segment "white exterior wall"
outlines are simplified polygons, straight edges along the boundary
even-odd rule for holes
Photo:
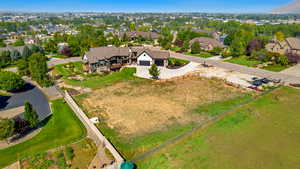
[[[137,59],[138,65],[140,61],[150,61],[150,65],[154,64],[154,60],[145,52],[143,52]]]

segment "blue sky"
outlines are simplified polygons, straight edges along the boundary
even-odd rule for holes
[[[27,11],[52,11],[50,12],[59,11],[57,12],[66,11],[77,11],[110,12],[219,12],[242,13],[249,13],[247,12],[255,13],[266,12],[276,7],[287,3],[292,0],[149,0],[145,1],[141,0],[0,0],[0,10]]]

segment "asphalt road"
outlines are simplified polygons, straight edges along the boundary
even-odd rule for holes
[[[55,58],[49,58],[51,59],[47,62],[49,67],[61,64],[64,64],[72,62],[82,61],[82,58],[80,57],[72,57],[70,58],[63,59]]]
[[[192,56],[185,55],[173,52],[171,52],[171,57],[187,60],[192,61],[198,63],[205,63],[211,65],[229,70],[247,74],[260,77],[263,78],[280,79],[282,82],[296,84],[300,84],[300,77],[294,76],[295,75],[286,74],[278,72],[273,72],[261,69],[249,67],[241,65],[225,62],[220,61],[216,60],[208,59]]]
[[[18,107],[23,106],[26,101],[30,102],[33,106],[33,107],[38,113],[40,121],[41,120],[45,119],[47,117],[51,114],[49,103],[47,98],[39,88],[29,83],[26,83],[22,90],[14,93],[10,96],[6,96],[0,95],[0,111]]]

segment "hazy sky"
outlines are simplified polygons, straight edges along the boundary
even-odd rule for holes
[[[236,12],[240,13],[253,12],[265,12],[269,11],[277,6],[285,4],[292,0],[149,0],[145,1],[141,0],[0,0],[0,10],[27,11],[75,11],[116,12],[229,12],[231,13]]]

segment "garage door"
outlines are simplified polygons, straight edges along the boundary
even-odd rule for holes
[[[139,65],[144,66],[150,66],[150,61],[139,61]]]
[[[164,60],[156,59],[155,62],[156,65],[159,66],[164,66]]]

